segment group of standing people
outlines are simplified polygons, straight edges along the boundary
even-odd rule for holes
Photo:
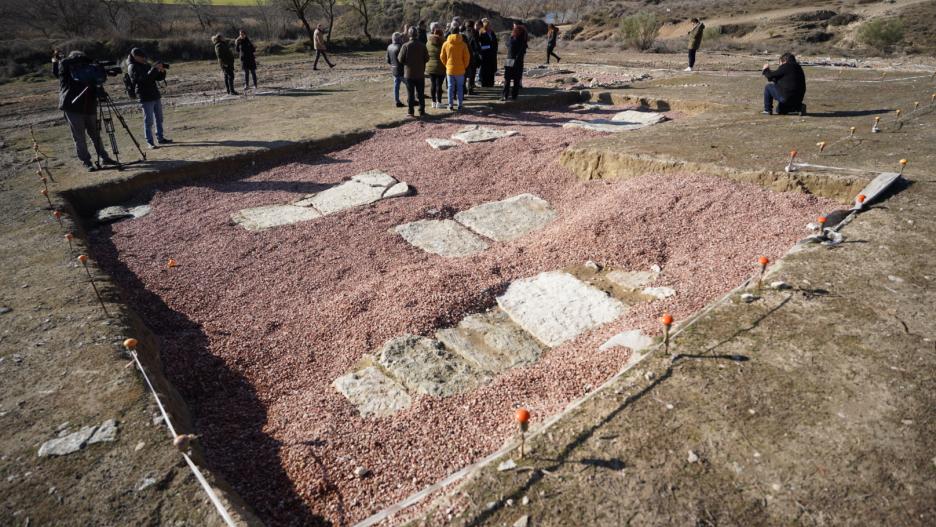
[[[256,48],[246,34],[245,30],[240,30],[239,35],[235,41],[234,51],[222,34],[217,34],[211,38],[217,59],[223,75],[226,92],[231,95],[239,95],[234,86],[235,72],[234,74],[235,56],[235,51],[239,56],[244,76],[244,91],[249,90],[250,81],[252,77],[255,91],[257,87],[256,64]]]
[[[431,108],[447,108],[451,111],[463,111],[465,94],[475,95],[477,86],[493,88],[497,69],[498,38],[489,20],[465,21],[456,16],[444,31],[440,23],[434,22],[427,28],[424,20],[411,27],[407,26],[403,32],[394,33],[388,46],[386,59],[393,77],[393,97],[397,107],[408,107],[409,116],[415,116],[415,108],[419,106],[419,115],[423,115],[425,107],[425,78],[429,76]],[[524,58],[528,47],[528,35],[525,27],[517,22],[506,45],[507,51],[504,74],[505,82],[501,100],[516,99],[521,85]],[[403,84],[407,87],[408,103],[404,104],[400,97],[400,88]],[[443,84],[447,86],[447,105],[442,96]]]

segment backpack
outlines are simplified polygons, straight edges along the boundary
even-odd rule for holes
[[[134,99],[137,98],[136,88],[135,84],[129,74],[129,72],[125,72],[123,76],[124,89],[130,99]]]

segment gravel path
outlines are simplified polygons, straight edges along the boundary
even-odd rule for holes
[[[800,194],[775,194],[757,187],[699,175],[636,178],[626,181],[578,181],[556,163],[560,152],[569,144],[598,134],[561,128],[561,122],[587,113],[538,112],[489,116],[467,115],[440,122],[417,122],[375,133],[371,139],[322,157],[302,159],[235,180],[161,189],[155,193],[151,215],[98,230],[92,236],[96,258],[126,288],[130,303],[162,340],[163,361],[170,379],[188,402],[210,462],[270,525],[314,524],[323,518],[341,525],[356,521],[494,450],[513,432],[512,406],[528,406],[537,422],[613,374],[627,358],[625,349],[596,352],[599,345],[618,331],[637,327],[656,333],[655,317],[665,309],[681,320],[745,279],[759,254],[777,258],[804,233],[804,225],[832,203]],[[406,332],[429,335],[438,327],[456,323],[463,315],[492,306],[496,295],[512,280],[590,260],[629,270],[644,270],[657,263],[664,271],[657,283],[677,289],[676,297],[635,307],[620,320],[545,353],[539,363],[509,372],[474,392],[445,399],[421,397],[407,410],[383,420],[363,420],[330,383],[387,340]],[[543,197],[556,208],[559,218],[543,230],[468,258],[448,259],[424,253],[389,231],[395,225],[429,217],[429,210],[456,211],[525,192]],[[230,223],[230,215],[242,208],[290,201],[319,188],[371,169],[380,169],[416,187],[419,194],[264,232],[249,232]],[[518,130],[519,136],[437,152],[424,143],[427,137],[446,137],[465,124],[475,123]],[[354,475],[359,466],[373,473],[361,479]],[[178,261],[178,268],[166,269],[169,256]]]

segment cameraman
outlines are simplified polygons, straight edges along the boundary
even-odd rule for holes
[[[144,52],[138,48],[133,48],[127,60],[128,66],[128,73],[144,113],[144,130],[146,141],[150,149],[155,149],[159,145],[169,144],[173,142],[164,136],[161,97],[157,82],[166,79],[166,65],[159,63],[150,65]],[[155,120],[156,141],[154,141],[152,129]]]
[[[109,165],[118,164],[109,157],[101,141],[97,120],[97,86],[93,80],[101,75],[95,68],[90,59],[82,51],[72,51],[64,61],[57,49],[52,57],[53,73],[60,81],[59,109],[63,111],[74,142],[77,156],[89,172],[96,170],[88,150],[85,135],[90,136],[96,152],[102,164]]]

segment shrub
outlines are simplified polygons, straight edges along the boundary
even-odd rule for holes
[[[875,19],[864,23],[859,29],[857,35],[857,40],[861,43],[869,46],[881,52],[888,52],[894,46],[902,41],[904,37],[904,31],[902,23],[896,19]]]
[[[644,51],[651,48],[659,33],[663,22],[659,20],[655,14],[647,12],[642,12],[627,17],[622,20],[620,26],[621,35],[625,43],[628,47],[635,48]]]

